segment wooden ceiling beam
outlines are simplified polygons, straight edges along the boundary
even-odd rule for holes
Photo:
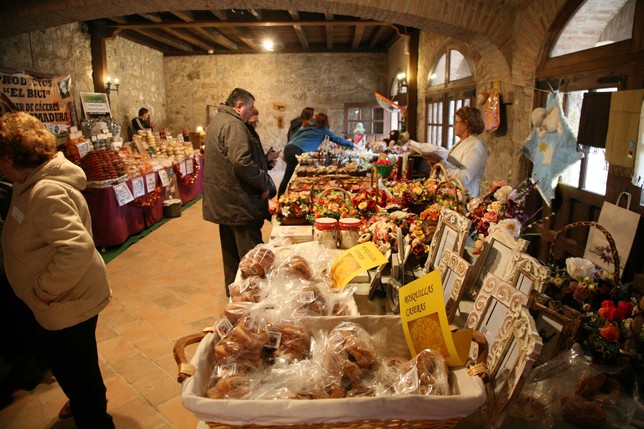
[[[352,50],[356,50],[359,47],[363,37],[365,29],[365,27],[361,25],[357,25],[355,28],[354,38],[353,39],[352,46]]]
[[[238,50],[238,45],[216,30],[212,30],[208,31],[200,27],[195,27],[194,30],[208,40],[212,41],[232,50]],[[189,35],[186,35],[187,39],[181,36],[180,34],[184,34],[170,28],[165,28],[165,31],[172,31],[178,37],[195,45],[203,48],[207,51],[213,50],[214,47],[206,45]],[[174,15],[186,22],[193,22],[194,20],[192,14],[181,12],[173,12]],[[200,42],[202,44],[194,43],[196,42]]]
[[[177,49],[184,52],[194,52],[194,49],[189,45],[166,36],[156,33],[152,31],[143,29],[135,30],[145,36],[149,38]]]
[[[299,40],[304,50],[308,50],[309,48],[309,44],[303,29],[302,26],[298,25],[294,25],[294,29]]]
[[[171,28],[190,27],[232,28],[233,27],[282,27],[294,25],[295,21],[275,21],[257,22],[209,21],[178,22],[150,23],[138,23],[116,24],[108,25],[108,27],[120,27],[127,30],[132,29]],[[388,26],[389,24],[384,22],[353,20],[346,21],[297,21],[297,24],[303,26],[319,26],[324,25],[328,27],[339,26],[353,26],[357,25],[370,26]]]
[[[217,30],[201,28],[197,27],[198,28],[193,29],[200,34],[217,43],[222,46],[234,51],[238,51],[239,47],[236,43],[229,39],[219,32]]]
[[[378,29],[376,33],[372,38],[369,44],[369,50],[373,49],[378,42],[384,35],[385,31],[386,33],[387,27],[383,26]]]
[[[144,14],[138,14],[142,17],[148,20],[158,24],[158,23],[162,23],[163,20],[162,19],[159,15],[150,13],[146,13]]]
[[[213,9],[209,10],[212,14],[220,20],[223,21],[227,21],[228,19],[227,15],[225,10],[220,10]]]
[[[170,12],[180,19],[185,22],[190,22],[194,21],[194,18],[192,12],[174,11]]]
[[[175,37],[191,44],[199,47],[206,51],[213,50],[214,47],[205,43],[198,39],[190,35],[185,32],[178,31],[174,29],[165,29],[165,31]]]

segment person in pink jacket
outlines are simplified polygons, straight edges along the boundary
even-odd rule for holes
[[[99,312],[107,306],[111,299],[111,291],[104,263],[93,242],[89,209],[81,191],[86,185],[86,177],[82,169],[66,159],[56,148],[54,137],[37,118],[22,112],[0,115],[0,170],[13,184],[13,194],[2,237],[4,264],[8,280],[16,295],[26,303],[40,326],[39,338],[33,340],[43,342],[45,356],[56,379],[69,400],[77,428],[115,428],[112,418],[107,412],[106,390],[99,367],[95,330]]]

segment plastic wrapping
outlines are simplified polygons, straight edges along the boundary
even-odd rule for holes
[[[241,260],[239,264],[239,269],[243,278],[252,277],[250,276],[266,277],[266,274],[273,264],[275,257],[272,246],[263,244],[261,244],[249,251]]]
[[[637,402],[622,392],[620,384],[615,375],[621,368],[593,365],[585,358],[579,344],[575,344],[571,349],[548,362],[534,369],[510,412],[509,420],[512,425],[520,425],[527,429],[544,429],[564,427],[575,428],[625,428],[630,426],[638,406]]]

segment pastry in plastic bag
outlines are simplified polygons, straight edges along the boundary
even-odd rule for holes
[[[275,257],[273,251],[266,246],[260,245],[251,250],[244,256],[240,262],[239,267],[242,277],[245,278],[253,276],[265,277],[268,270],[273,264]]]

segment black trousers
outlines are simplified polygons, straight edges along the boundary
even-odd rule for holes
[[[55,331],[51,331],[41,328],[41,334],[46,356],[51,370],[65,394],[69,398],[73,415],[76,425],[80,429],[111,429],[115,427],[111,417],[107,412],[106,389],[100,372],[95,333],[98,315],[86,321],[65,329]]]
[[[278,198],[285,193],[289,182],[298,164],[298,159],[297,161],[296,155],[301,155],[304,151],[300,148],[292,144],[290,145],[287,144],[284,149],[283,153],[283,157],[286,163],[284,174],[278,190]]]
[[[228,286],[234,282],[240,261],[243,256],[256,246],[263,243],[261,229],[263,225],[263,220],[257,224],[249,225],[234,226],[226,225],[219,225],[220,238],[224,267],[224,271],[226,286],[226,295],[229,296]]]

